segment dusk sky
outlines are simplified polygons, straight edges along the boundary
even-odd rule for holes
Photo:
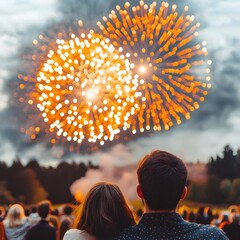
[[[118,164],[135,163],[142,156],[154,149],[160,149],[169,151],[181,157],[187,161],[208,161],[210,157],[221,153],[224,146],[228,144],[236,151],[240,146],[240,44],[240,17],[239,13],[240,5],[240,0],[194,0],[190,1],[180,1],[189,6],[189,11],[193,13],[202,25],[199,36],[202,40],[206,40],[210,58],[212,59],[212,86],[207,97],[198,110],[192,113],[190,120],[183,120],[182,125],[176,125],[169,131],[154,132],[153,136],[143,137],[128,142],[124,144],[120,143],[107,149],[101,150],[91,155],[73,154],[61,160],[77,160],[86,161],[90,159],[95,163],[99,163],[106,155]],[[7,87],[10,82],[19,80],[15,78],[19,68],[23,50],[30,46],[35,38],[55,23],[68,22],[70,18],[76,16],[92,25],[118,3],[123,1],[111,0],[73,0],[69,1],[65,0],[15,0],[5,1],[1,0],[0,17],[0,97],[0,159],[10,163],[18,154],[23,162],[27,162],[30,158],[36,158],[44,164],[53,164],[59,161],[58,157],[61,150],[60,146],[52,150],[46,148],[46,141],[25,146],[24,139],[19,133],[18,114],[11,109],[10,102],[13,97]]]

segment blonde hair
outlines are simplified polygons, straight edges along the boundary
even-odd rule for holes
[[[25,215],[23,207],[19,204],[15,204],[11,206],[8,211],[5,222],[6,223],[8,227],[12,228],[17,227],[23,225],[26,221],[27,220]]]
[[[87,194],[84,201],[78,210],[78,214],[76,218],[75,224],[77,229],[84,230],[98,239],[98,240],[105,239],[115,236],[117,234],[125,228],[129,227],[135,224],[135,217],[129,207],[121,191],[117,185],[105,182],[101,182],[93,186]]]

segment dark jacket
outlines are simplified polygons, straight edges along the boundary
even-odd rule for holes
[[[56,229],[47,222],[49,221],[44,220],[40,220],[38,223],[31,228],[29,230],[26,235],[25,240],[56,240]]]
[[[230,240],[240,240],[240,225],[237,223],[230,223],[226,222],[224,223],[219,227],[226,233],[226,234]]]
[[[167,213],[145,213],[142,217],[137,225],[128,228],[118,235],[114,240],[226,240],[228,239],[224,232],[216,227],[212,227],[208,225],[202,225],[188,222],[184,221],[182,217],[176,213],[171,212]]]

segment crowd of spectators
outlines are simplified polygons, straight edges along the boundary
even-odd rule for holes
[[[37,239],[46,240],[62,240],[64,235],[66,231],[72,228],[74,219],[73,212],[73,206],[69,204],[62,205],[58,207],[53,207],[50,201],[46,200],[40,202],[36,205],[29,207],[24,207],[23,205],[17,204],[12,205],[8,208],[0,207],[0,240],[39,240]]]
[[[214,212],[211,208],[207,207],[199,207],[196,213],[189,209],[185,206],[184,206],[179,209],[181,212],[182,217],[187,221],[194,222],[201,224],[209,224],[218,227],[224,231],[230,240],[240,239],[240,217],[239,213],[240,208],[237,206],[231,206],[226,210],[218,211]]]
[[[38,240],[42,239],[49,240],[63,240],[64,233],[74,227],[74,210],[75,206],[70,204],[66,204],[58,206],[52,206],[51,202],[46,200],[39,203],[39,204],[28,207],[18,204],[11,205],[9,208],[0,207],[0,240]],[[201,224],[208,224],[219,227],[221,229],[225,232],[230,240],[240,240],[240,207],[236,206],[231,206],[226,210],[212,210],[211,208],[202,206],[194,210],[184,205],[184,206],[179,207],[178,211],[184,220],[189,222],[193,222]],[[143,212],[142,209],[133,209],[140,219]]]

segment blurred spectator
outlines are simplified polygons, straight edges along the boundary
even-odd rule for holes
[[[195,222],[201,224],[206,224],[204,225],[208,224],[208,221],[207,216],[204,211],[205,209],[205,207],[203,206],[201,207],[199,207],[199,208],[196,215],[195,220]]]
[[[230,205],[228,208],[229,214],[232,213],[238,213],[239,214],[238,206],[234,205]]]
[[[0,222],[0,240],[5,240],[5,235],[4,226],[2,222]]]
[[[224,211],[222,211],[217,219],[218,214],[216,214],[216,218],[213,219],[211,224],[216,226],[219,227],[220,225],[221,224],[225,222],[228,222],[228,212]]]
[[[60,225],[59,234],[59,240],[63,240],[64,235],[68,230],[72,228],[72,219],[68,218],[70,217],[66,217],[61,221]]]
[[[48,199],[48,201],[50,208],[50,213],[47,218],[48,221],[54,226],[57,231],[59,230],[59,227],[60,223],[59,225],[58,211],[54,211],[53,206],[52,208],[52,204]]]
[[[29,214],[29,218],[31,225],[34,225],[38,223],[41,219],[37,211],[37,207],[36,206],[32,206],[30,216]]]
[[[59,213],[58,209],[52,209],[51,211],[51,215],[58,217],[59,217]]]
[[[225,232],[229,239],[230,240],[238,240],[240,239],[240,235],[239,214],[235,212],[232,212],[229,217],[229,221],[228,222],[224,222],[218,227],[220,228]]]
[[[205,214],[207,217],[206,224],[210,224],[214,218],[212,211],[213,210],[209,207],[205,208]]]
[[[5,209],[4,208],[0,206],[0,222],[2,222],[5,216]]]
[[[56,240],[57,237],[56,230],[53,226],[50,225],[47,219],[48,216],[50,212],[50,202],[48,201],[43,201],[39,203],[38,208],[38,213],[41,218],[41,220],[28,231],[26,236],[25,240]]]
[[[24,210],[22,206],[18,204],[13,204],[9,209],[6,217],[4,221],[3,222],[5,230],[6,238],[9,240],[23,240],[29,227],[30,227],[30,224],[26,217],[24,213]]]
[[[195,215],[193,211],[190,211],[189,216],[189,222],[194,222],[195,220]]]
[[[73,207],[71,205],[67,204],[63,207],[63,214],[60,218],[60,221],[64,220],[66,218],[72,219],[71,220],[73,223],[74,217],[72,214],[73,210]]]
[[[31,213],[28,207],[25,206],[24,208],[24,212],[26,217],[29,217],[30,213]]]
[[[141,218],[142,214],[143,214],[143,210],[140,208],[139,208],[136,213],[139,218]]]
[[[219,226],[219,225],[221,222],[220,218],[218,213],[216,213],[215,215],[214,213],[213,219],[210,224],[215,226]]]
[[[222,212],[221,215],[221,219],[220,224],[225,223],[223,222],[228,222],[229,221],[229,217],[227,212]]]
[[[182,217],[184,220],[189,221],[189,214],[190,210],[186,205],[182,205],[184,206],[179,207],[178,212]]]

